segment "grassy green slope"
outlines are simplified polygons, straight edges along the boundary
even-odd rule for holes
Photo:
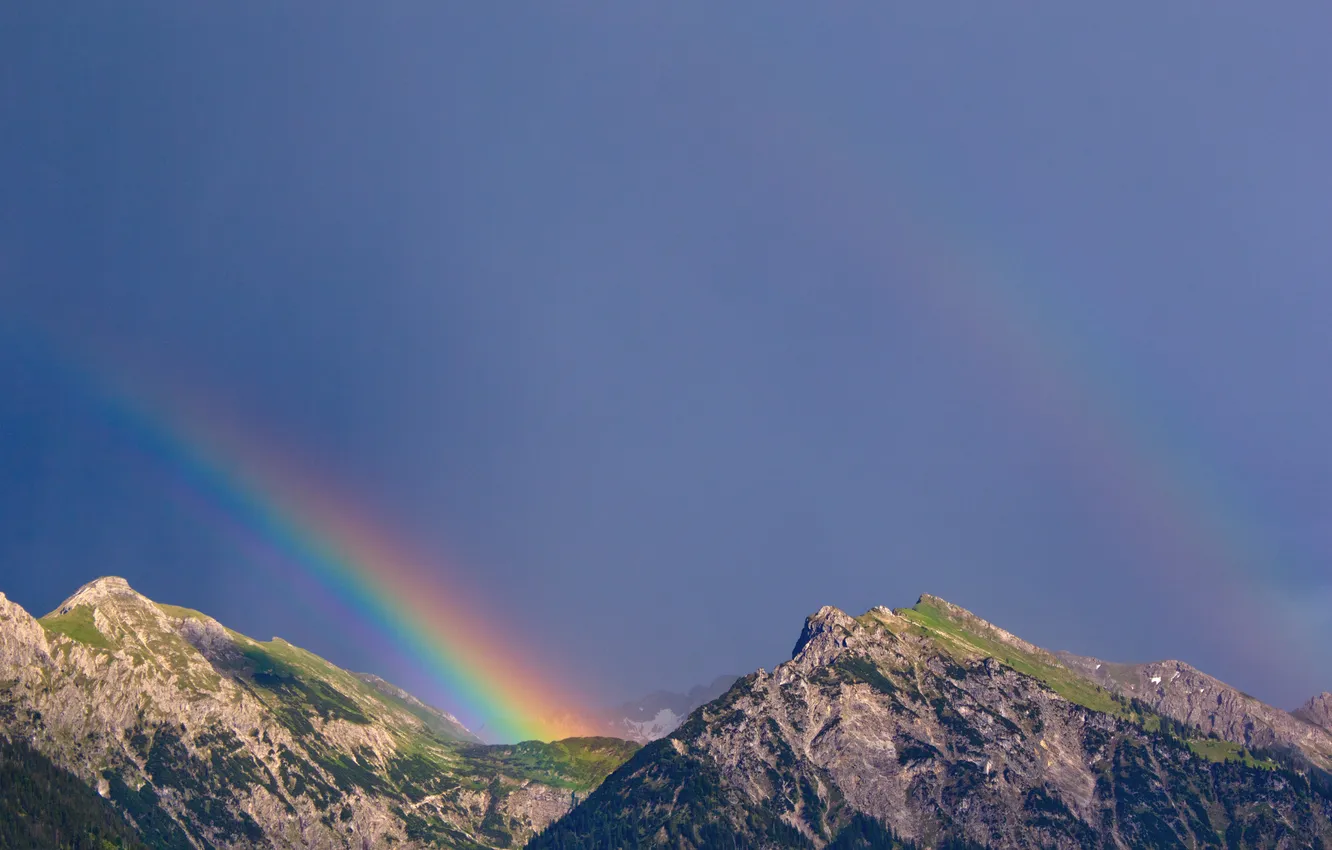
[[[1013,641],[1004,640],[996,627],[970,614],[932,597],[923,597],[914,607],[894,610],[896,615],[910,622],[912,631],[932,638],[938,645],[957,657],[967,659],[990,657],[1015,670],[1038,680],[1069,701],[1093,710],[1117,716],[1134,723],[1149,732],[1161,731],[1163,719],[1143,704],[1124,699],[1065,666],[1051,653],[1035,647],[1028,649]],[[1270,760],[1256,757],[1240,745],[1209,738],[1194,730],[1184,736],[1193,752],[1215,762],[1238,762],[1250,767],[1270,769],[1278,766]],[[876,614],[872,611],[860,619],[874,618]]]
[[[523,781],[529,780],[556,787],[582,792],[588,791],[595,787],[609,774],[630,758],[640,747],[635,743],[613,738],[573,738],[547,743],[531,741],[513,745],[476,745],[461,750],[471,769],[481,776],[500,775]]]
[[[961,616],[929,598],[924,598],[915,606],[893,612],[914,624],[920,632],[933,637],[940,646],[963,658],[992,657],[1015,670],[1039,680],[1069,701],[1097,711],[1122,716],[1130,713],[1115,695],[1064,666],[1044,650],[1031,651],[1002,639],[990,625],[969,615]]]
[[[94,613],[91,607],[80,605],[64,614],[52,614],[37,620],[48,633],[63,635],[84,644],[103,649],[114,649],[112,642],[98,630],[94,622]]]

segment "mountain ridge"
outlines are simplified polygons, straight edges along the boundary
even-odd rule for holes
[[[1174,659],[1136,664],[1115,663],[1061,652],[1060,657],[1071,667],[1106,688],[1127,697],[1140,700],[1162,715],[1198,728],[1205,734],[1214,733],[1220,738],[1250,748],[1295,747],[1325,769],[1332,769],[1332,730],[1312,720],[1267,704],[1181,661]]]
[[[533,850],[654,845],[739,848],[869,846],[841,841],[848,829],[879,842],[873,846],[1057,847],[1320,847],[1332,840],[1332,776],[1288,753],[1261,754],[1216,738],[1086,678],[1052,654],[936,597],[925,595],[910,609],[873,608],[857,618],[828,606],[807,618],[791,659],[769,672],[761,668],[700,709],[669,737],[645,746],[579,806],[531,842]]]
[[[282,639],[255,641],[192,609],[153,602],[118,577],[103,577],[83,585],[45,617],[35,618],[0,593],[0,733],[28,741],[54,763],[86,781],[130,820],[151,845],[202,848],[262,844],[285,848],[421,847],[436,843],[472,848],[513,846],[570,808],[574,794],[585,794],[637,747],[619,740],[596,738],[496,747],[481,744],[456,719],[377,677],[358,676]]]
[[[194,610],[152,601],[113,575],[84,584],[45,617],[35,618],[0,593],[0,735],[31,742],[45,758],[89,783],[155,847],[194,848],[266,845],[285,848],[463,847],[603,848],[667,844],[683,848],[906,846],[1027,847],[1303,846],[1332,841],[1332,729],[1319,722],[1332,703],[1325,693],[1291,714],[1267,705],[1179,661],[1121,664],[1044,649],[940,597],[923,593],[912,608],[873,607],[858,617],[828,605],[806,618],[789,661],[739,679],[693,711],[669,734],[642,747],[608,737],[484,746],[453,717],[372,674],[349,672],[284,640],[255,641]],[[720,679],[683,695],[660,692],[646,697],[697,699],[725,683]]]

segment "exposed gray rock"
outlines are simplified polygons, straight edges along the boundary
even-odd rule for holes
[[[24,609],[6,598],[0,591],[0,669],[44,669],[52,664],[44,630]]]
[[[1317,722],[1317,697],[1305,707],[1309,712],[1292,714],[1264,703],[1185,663],[1172,660],[1133,665],[1108,662],[1061,652],[1058,657],[1071,668],[1101,685],[1124,696],[1141,700],[1158,713],[1249,748],[1296,747],[1324,769],[1332,769],[1332,727]]]
[[[1305,704],[1293,712],[1293,716],[1332,732],[1332,693],[1325,692],[1312,698]]]

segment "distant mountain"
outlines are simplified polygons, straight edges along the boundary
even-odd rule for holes
[[[829,607],[808,618],[791,660],[769,673],[760,669],[696,712],[670,736],[647,745],[605,780],[587,800],[527,845],[534,850],[611,850],[624,847],[719,848],[1169,848],[1183,847],[1322,848],[1332,845],[1332,777],[1319,766],[1328,740],[1314,726],[1242,697],[1237,704],[1225,686],[1174,663],[1121,669],[1100,684],[1095,659],[1060,658],[936,597],[923,596],[913,609],[876,608],[857,618]],[[1173,686],[1219,702],[1215,719],[1181,694],[1157,692],[1177,673]],[[1268,750],[1251,750],[1249,740],[1271,742]],[[1157,704],[1189,721],[1159,712]]]
[[[663,737],[676,729],[691,712],[725,692],[739,677],[732,675],[718,677],[707,684],[695,686],[687,692],[656,691],[641,698],[608,708],[586,708],[576,711],[570,711],[548,718],[551,724],[560,728],[574,730],[582,736],[609,736],[643,744]]]
[[[654,692],[640,699],[628,702],[614,708],[595,713],[593,721],[596,734],[608,735],[641,743],[646,743],[665,736],[676,729],[691,712],[726,692],[739,677],[725,674],[704,685],[695,686],[685,693],[661,691]]]
[[[153,602],[132,590],[122,578],[103,578],[86,585],[40,621],[0,594],[0,735],[29,742],[42,756],[91,785],[135,826],[146,844],[156,847],[399,848],[426,847],[514,847],[570,808],[574,795],[585,795],[637,747],[608,737],[485,747],[454,718],[375,676],[350,673],[280,639],[257,642],[196,611]]]

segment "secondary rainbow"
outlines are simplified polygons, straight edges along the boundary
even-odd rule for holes
[[[958,222],[926,201],[935,194],[910,185],[905,172],[890,172],[891,153],[860,148],[852,136],[832,133],[835,123],[804,115],[766,114],[759,120],[741,120],[737,131],[761,129],[750,145],[751,154],[775,153],[783,158],[765,169],[799,194],[806,208],[837,206],[848,227],[847,243],[860,253],[865,275],[899,282],[893,291],[911,305],[915,317],[936,327],[942,341],[969,353],[980,368],[994,371],[1017,414],[1037,433],[1074,459],[1086,478],[1085,487],[1122,521],[1140,555],[1123,563],[1144,590],[1165,591],[1233,623],[1261,622],[1261,627],[1225,630],[1218,636],[1234,654],[1266,666],[1291,663],[1277,647],[1307,644],[1309,623],[1296,588],[1282,588],[1274,573],[1274,547],[1264,540],[1240,492],[1202,461],[1190,439],[1166,430],[1164,420],[1128,378],[1109,366],[1112,360],[1069,332],[1068,317],[1054,305],[1037,301],[1034,287],[995,251],[981,255],[982,240],[966,238]],[[792,156],[805,168],[787,168]]]

